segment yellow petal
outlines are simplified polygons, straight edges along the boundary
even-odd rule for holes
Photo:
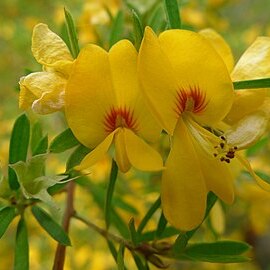
[[[138,66],[138,75],[149,105],[160,126],[172,135],[177,121],[177,115],[174,110],[175,106],[175,98],[178,87],[176,77],[165,53],[162,49],[158,40],[158,39],[150,27],[146,27],[144,36],[139,53]]]
[[[234,82],[235,81],[246,80],[266,77],[270,77],[270,70],[269,66],[270,58],[270,37],[258,37],[251,46],[247,49],[238,62],[235,67],[231,75]]]
[[[206,38],[211,44],[222,58],[226,65],[229,72],[230,72],[233,70],[234,64],[234,60],[233,55],[231,49],[227,43],[223,38],[222,36],[212,29],[208,28],[209,29],[204,29],[200,31],[199,30],[199,34]]]
[[[19,104],[21,108],[25,109],[37,102],[36,107],[36,112],[42,114],[50,113],[56,111],[61,110],[64,105],[64,95],[66,84],[66,79],[61,76],[61,74],[52,72],[36,72],[28,75],[20,80],[20,90],[21,88],[20,96],[20,100]]]
[[[227,163],[219,161],[218,157],[214,157],[214,147],[213,143],[216,144],[217,137],[205,129],[200,126],[191,119],[185,119],[185,123],[192,129],[192,136],[191,138],[199,160],[200,162],[201,169],[208,191],[212,191],[221,199],[225,202],[229,204],[233,202],[234,197],[233,176],[230,169],[231,163],[229,166]],[[209,141],[206,140],[208,137]]]
[[[243,166],[250,174],[257,183],[261,188],[267,191],[270,191],[270,184],[267,183],[256,174],[253,170],[250,164],[247,159],[238,154],[236,156],[238,160]]]
[[[130,163],[136,168],[143,171],[159,171],[163,169],[163,162],[161,157],[157,151],[156,151],[151,147],[143,140],[135,134],[130,130],[128,129],[124,129],[126,152]]]
[[[111,80],[110,65],[108,55],[108,53],[98,46],[93,45],[89,45],[82,49],[76,61],[72,72],[67,84],[66,91],[66,117],[69,125],[77,139],[88,147],[93,148],[103,140],[108,134],[104,125],[105,117],[116,103],[116,100]]]
[[[229,73],[223,60],[206,39],[197,33],[185,30],[169,30],[162,33],[159,37],[160,45],[162,49],[166,54],[178,80],[178,87],[186,92],[190,89],[199,89],[199,93],[202,95],[198,101],[198,102],[202,101],[202,97],[205,97],[205,108],[200,112],[191,114],[197,121],[207,125],[211,125],[223,119],[228,112],[232,104],[233,98],[233,87]],[[165,90],[162,91],[170,91],[170,88]]]
[[[126,143],[124,134],[124,130],[123,128],[119,128],[115,135],[115,159],[118,166],[120,170],[121,171],[125,173],[126,172],[131,168],[131,165],[128,158],[126,148]]]
[[[112,143],[116,131],[110,134],[93,150],[88,154],[87,154],[79,165],[74,168],[77,170],[84,170],[89,168],[102,159],[108,151]]]
[[[173,145],[165,166],[166,168],[163,172],[162,178],[161,197],[164,214],[168,221],[175,227],[181,230],[190,230],[196,227],[203,221],[206,205],[207,189],[205,184],[200,162],[195,149],[190,135],[182,119],[180,117],[175,130],[175,134],[173,138]]]
[[[161,131],[160,128],[153,118],[146,105],[143,99],[137,76],[137,52],[131,42],[127,40],[122,40],[114,45],[109,52],[109,57],[111,69],[113,84],[117,100],[117,105],[122,108],[128,108],[136,122],[136,133],[140,136],[149,141],[154,142],[158,140]]]
[[[267,128],[268,124],[269,117],[267,117],[265,113],[261,111],[257,111],[255,112],[250,114],[246,116],[238,122],[229,128],[224,134],[226,138],[228,144],[239,147],[237,148],[240,149],[245,149],[251,146],[257,142],[262,136],[265,132]]]
[[[38,62],[43,65],[50,65],[55,63],[58,61],[74,61],[70,53],[68,48],[64,42],[60,37],[50,30],[46,24],[39,24],[34,27],[32,38],[32,52],[37,61]]]
[[[244,116],[253,112],[259,108],[263,103],[266,97],[267,91],[266,89],[259,89],[253,90],[243,90],[235,91],[235,95],[233,104],[230,110],[225,119],[226,123],[230,124],[234,124],[244,117]]]

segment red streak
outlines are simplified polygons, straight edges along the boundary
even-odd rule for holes
[[[190,111],[194,113],[201,113],[205,108],[207,104],[206,99],[205,93],[202,92],[198,86],[191,87],[190,85],[189,89],[180,88],[178,92],[177,91],[176,103],[176,107],[175,112],[179,115],[185,111]],[[188,106],[192,105],[192,107],[191,108]]]
[[[119,127],[123,127],[131,129],[136,132],[138,127],[136,119],[134,119],[133,115],[133,111],[131,111],[125,107],[123,108],[111,108],[111,110],[107,113],[105,117],[104,122],[105,131],[109,133],[113,132],[113,131]]]

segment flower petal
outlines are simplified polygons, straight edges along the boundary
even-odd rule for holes
[[[233,85],[228,71],[222,59],[216,51],[205,38],[198,34],[197,33],[185,30],[169,30],[162,33],[159,37],[160,45],[162,49],[166,54],[178,80],[178,88],[187,91],[193,88],[199,89],[200,93],[205,97],[205,108],[201,112],[191,114],[198,122],[209,125],[213,124],[223,119],[228,112],[232,104],[233,98]],[[163,88],[167,91],[170,91],[170,89]]]
[[[137,52],[131,42],[127,40],[122,40],[114,45],[109,52],[109,57],[113,84],[117,100],[117,105],[122,108],[128,108],[136,122],[136,133],[143,137],[145,139],[153,142],[157,141],[160,135],[161,130],[160,128],[153,118],[146,105],[143,99],[137,76]]]
[[[116,131],[110,134],[93,150],[88,154],[87,154],[79,165],[74,168],[77,170],[84,170],[89,168],[102,159],[108,151],[112,143]]]
[[[60,37],[50,30],[46,24],[39,24],[34,27],[32,38],[32,52],[37,61],[38,62],[43,65],[48,65],[56,63],[58,61],[74,61],[70,53],[68,48],[65,43]]]
[[[77,139],[88,147],[93,148],[102,141],[103,141],[108,134],[106,131],[104,124],[106,113],[108,113],[116,102],[116,100],[111,80],[110,65],[107,51],[95,45],[89,45],[82,49],[76,61],[72,72],[67,84],[66,91],[66,117],[69,125]]]
[[[37,73],[32,73],[24,77],[20,81],[20,93],[19,104],[20,108],[25,109],[29,108],[33,104],[35,100],[39,100],[38,102],[39,104],[36,112],[43,114],[50,113],[56,111],[61,110],[64,105],[63,95],[64,95],[67,80],[59,73],[51,72],[35,72]]]
[[[199,30],[199,34],[206,38],[211,44],[222,58],[226,65],[229,72],[230,72],[233,70],[234,64],[234,60],[233,55],[231,49],[227,43],[223,38],[222,36],[212,29],[208,28],[209,29],[204,29],[200,31]]]
[[[179,118],[175,131],[172,148],[166,163],[166,168],[163,172],[162,178],[161,197],[164,214],[168,221],[175,227],[181,230],[191,230],[200,224],[203,220],[206,207],[207,189],[204,180],[204,176],[201,169],[201,165],[192,141],[192,139],[182,118]]]
[[[234,69],[231,75],[234,82],[235,81],[254,79],[257,78],[270,77],[270,69],[269,65],[270,59],[270,37],[258,37],[254,42],[245,52],[241,57]]]
[[[250,114],[246,116],[238,122],[229,128],[224,134],[226,138],[228,144],[235,146],[239,149],[245,149],[251,146],[257,142],[262,136],[265,132],[267,128],[269,119],[266,114],[262,111],[257,111],[255,112]]]
[[[115,135],[115,159],[118,166],[120,170],[121,171],[125,173],[126,172],[131,168],[131,165],[128,158],[126,148],[126,143],[125,139],[124,130],[123,128],[119,128]]]
[[[127,156],[129,160],[130,163],[136,168],[143,171],[159,171],[163,169],[163,162],[161,157],[157,151],[156,151],[151,147],[142,139],[136,135],[130,130],[128,129],[124,129],[125,143]]]
[[[146,27],[144,36],[139,53],[138,64],[138,75],[149,105],[160,126],[168,132],[168,133],[172,135],[177,121],[177,115],[174,110],[175,104],[175,98],[178,87],[176,77],[165,53],[161,47],[158,39],[150,27]]]

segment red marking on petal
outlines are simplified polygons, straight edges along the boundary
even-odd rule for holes
[[[119,127],[123,127],[131,129],[136,132],[138,127],[137,121],[136,120],[133,115],[133,111],[130,110],[125,107],[123,108],[111,108],[111,109],[106,115],[104,119],[104,127],[106,132],[110,133],[112,132]]]
[[[180,88],[178,92],[177,91],[176,101],[176,105],[175,112],[179,115],[183,113],[185,111],[189,111],[195,113],[201,113],[205,108],[207,104],[206,100],[206,96],[204,92],[202,92],[200,88],[197,86],[191,87],[190,85],[189,89]]]

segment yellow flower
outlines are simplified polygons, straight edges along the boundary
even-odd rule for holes
[[[227,125],[223,125],[224,135],[230,145],[237,145],[239,150],[248,148],[259,140],[265,133],[268,127],[270,112],[270,100],[268,92],[270,89],[266,89],[239,90],[234,92],[234,102],[224,121]],[[222,37],[218,33],[211,29],[206,29],[200,32],[212,45],[223,59],[230,73],[233,81],[249,80],[270,77],[270,68],[269,64],[270,58],[270,37],[258,37],[253,43],[245,52],[234,67],[233,55],[228,45]],[[260,186],[270,192],[270,186],[263,181],[257,176],[253,172],[248,162],[241,156],[237,155],[238,159],[251,174]]]
[[[68,123],[74,134],[81,143],[94,150],[87,155],[83,160],[78,169],[85,169],[93,165],[107,153],[111,145],[114,143],[115,151],[114,157],[121,171],[125,172],[128,171],[131,165],[138,169],[148,171],[153,171],[162,169],[162,160],[159,154],[148,145],[145,141],[150,142],[154,142],[158,140],[160,135],[160,129],[157,125],[148,111],[140,94],[139,84],[137,78],[137,52],[131,43],[127,40],[123,40],[114,45],[109,52],[95,45],[88,45],[81,51],[74,65],[74,68],[67,85],[66,96],[66,115]]]
[[[31,107],[37,113],[42,114],[46,114],[61,110],[64,108],[64,99],[66,83],[70,73],[73,62],[73,59],[67,46],[61,38],[50,30],[46,24],[39,24],[34,27],[32,38],[32,52],[35,58],[43,67],[43,71],[32,73],[20,79],[20,86],[19,107],[25,110]]]
[[[233,99],[233,86],[227,69],[222,59],[208,42],[201,36],[193,32],[182,30],[173,30],[165,31],[158,38],[150,28],[146,28],[144,37],[139,54],[139,78],[149,105],[162,128],[166,130],[169,135],[173,136],[171,148],[162,177],[161,197],[164,214],[172,225],[183,230],[190,230],[201,223],[205,214],[207,191],[212,191],[225,202],[232,203],[234,196],[231,171],[228,164],[234,155],[235,149],[227,145],[223,137],[218,137],[209,131],[213,126],[224,118],[230,109]]]

